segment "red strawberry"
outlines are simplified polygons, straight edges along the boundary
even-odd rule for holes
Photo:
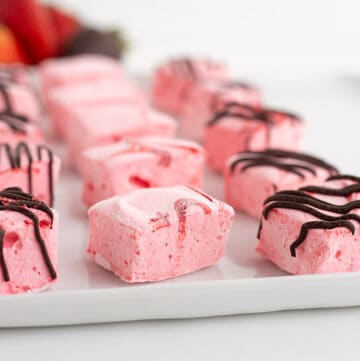
[[[57,7],[53,6],[46,6],[48,12],[51,18],[56,30],[57,36],[57,43],[59,51],[61,51],[73,36],[79,31],[80,27],[80,23],[75,17],[61,9]]]
[[[56,30],[46,9],[38,4],[36,0],[0,0],[0,20],[10,28],[21,42],[29,55],[33,63],[36,63],[48,57],[56,56],[57,50],[57,41]]]
[[[4,63],[8,64],[13,63],[27,63],[28,61],[27,57],[19,42],[17,40],[11,30],[5,26],[0,24],[0,63]]]

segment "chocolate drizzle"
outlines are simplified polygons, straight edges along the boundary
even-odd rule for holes
[[[32,167],[34,160],[31,150],[28,144],[24,142],[19,142],[13,149],[9,143],[0,143],[0,152],[2,147],[4,147],[7,158],[12,169],[22,168],[21,167],[22,154],[24,154],[27,160],[28,193],[32,194],[33,192]],[[48,174],[49,196],[49,203],[52,207],[54,198],[53,183],[53,153],[47,146],[43,145],[36,145],[36,154],[37,158],[40,162],[42,160],[43,152],[46,152],[48,159]]]
[[[171,64],[175,72],[184,77],[191,78],[189,79],[196,80],[197,78],[197,73],[193,63],[190,58],[182,58],[174,60]]]
[[[351,175],[343,174],[337,174],[339,175],[334,175],[328,178],[327,181],[340,180],[347,180],[355,182],[360,183],[360,177],[355,176]]]
[[[283,117],[287,119],[292,122],[301,122],[301,119],[295,115],[291,113],[273,109],[259,109],[235,102],[230,102],[225,104],[223,108],[219,111],[215,113],[214,117],[208,122],[207,126],[210,127],[228,118],[234,118],[240,121],[248,121],[262,123],[266,126],[266,133],[267,145],[269,148],[270,144],[272,127],[276,122],[279,117]]]
[[[316,176],[316,166],[325,169],[331,175],[339,173],[336,168],[328,163],[318,158],[303,153],[274,149],[268,149],[268,150],[256,152],[249,151],[238,153],[238,157],[233,160],[230,165],[231,173],[234,173],[240,163],[244,163],[240,171],[245,171],[250,168],[257,167],[272,167],[280,169],[284,171],[298,175],[301,179],[305,178],[305,172],[308,172]],[[284,159],[289,161],[285,162]]]
[[[182,57],[184,58],[179,58],[171,61],[171,66],[174,71],[180,76],[189,79],[193,81],[197,81],[202,80],[203,75],[201,73],[201,68],[199,69],[196,62],[186,57]],[[204,60],[203,65],[210,71],[219,68],[219,64],[216,63],[209,60]],[[237,85],[235,81],[233,84],[235,86],[240,86],[240,83]],[[228,84],[231,86],[231,83]]]
[[[44,152],[47,154],[48,158],[48,177],[49,197],[49,203],[52,208],[54,201],[54,190],[53,169],[53,164],[54,160],[52,151],[46,146],[44,145],[38,145],[37,148],[37,155],[40,162],[42,159],[42,153]]]
[[[350,212],[356,209],[360,209],[360,200],[352,201],[342,205],[334,204],[317,198],[306,193],[305,191],[333,196],[346,196],[359,191],[359,187],[348,187],[338,190],[331,190],[326,187],[314,187],[305,187],[301,190],[293,191],[281,191],[268,198],[264,203],[265,207],[263,211],[263,216],[265,220],[273,209],[286,209],[297,210],[311,215],[320,220],[305,222],[302,226],[298,238],[290,245],[290,252],[292,257],[296,257],[296,248],[300,246],[305,240],[310,229],[323,229],[346,228],[354,235],[355,229],[354,224],[350,221],[354,221],[360,224],[360,216]],[[321,211],[331,212],[336,215],[324,213]],[[260,227],[259,234],[262,231]]]
[[[34,231],[35,237],[39,245],[44,261],[46,264],[52,279],[57,279],[57,274],[51,260],[44,241],[41,235],[40,229],[39,218],[31,209],[35,209],[43,212],[47,214],[51,220],[50,227],[52,227],[53,218],[53,214],[50,208],[44,203],[28,194],[23,192],[19,187],[12,187],[11,188],[7,188],[0,192],[0,211],[11,211],[19,213],[32,220],[34,227]],[[4,237],[7,230],[0,229],[0,265],[3,275],[5,282],[10,282],[10,277],[3,252],[4,248]]]
[[[0,82],[0,93],[4,101],[5,108],[0,113],[0,121],[6,124],[13,131],[19,133],[27,133],[26,127],[26,123],[29,123],[29,119],[25,116],[20,114],[15,113],[12,106],[6,84]]]
[[[0,93],[3,98],[5,106],[5,112],[8,113],[12,113],[12,105],[10,99],[10,97],[8,93],[6,85],[4,83],[0,83]]]

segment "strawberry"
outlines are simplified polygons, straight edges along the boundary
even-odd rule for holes
[[[0,24],[0,63],[4,63],[8,64],[13,63],[27,63],[28,61],[27,57],[25,53],[20,44],[10,29],[5,26]]]
[[[57,7],[53,6],[45,6],[51,18],[56,30],[57,38],[57,45],[60,52],[67,44],[72,37],[79,31],[80,27],[80,23],[75,17],[61,9]]]
[[[30,57],[32,63],[36,63],[48,57],[55,56],[57,52],[57,39],[55,27],[46,9],[39,4],[38,4],[36,0],[0,0],[0,20],[12,30],[17,38],[20,40]]]

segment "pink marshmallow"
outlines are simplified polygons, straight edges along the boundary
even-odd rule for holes
[[[154,105],[159,109],[175,116],[179,116],[181,112],[182,106],[188,92],[194,84],[205,81],[223,82],[229,80],[229,72],[226,66],[222,64],[203,59],[185,59],[174,59],[162,65],[156,70],[153,78],[152,93],[152,100]]]
[[[108,80],[106,81],[99,81],[87,83],[73,84],[54,89],[49,92],[47,106],[50,118],[54,132],[58,137],[68,139],[68,134],[72,128],[73,119],[71,118],[72,110],[78,107],[86,107],[90,109],[100,106],[107,105],[116,105],[118,106],[135,105],[139,106],[145,102],[143,93],[136,85],[128,81]]]
[[[163,136],[173,136],[176,130],[176,122],[168,116],[146,108],[147,107],[133,106],[104,105],[91,108],[87,107],[78,107],[72,110],[71,115],[71,119],[73,119],[71,131],[68,138],[69,144],[69,157],[74,165],[81,170],[81,159],[83,151],[89,148],[97,146],[111,144],[119,141],[127,137],[136,136],[154,135]]]
[[[178,184],[184,184],[197,187],[201,187],[205,155],[202,147],[193,142],[177,139],[153,137],[132,138],[112,145],[91,148],[84,152],[82,172],[83,182],[83,201],[85,205],[89,206],[101,200],[142,188],[170,186]]]
[[[231,157],[226,166],[225,173],[225,189],[226,201],[235,208],[244,211],[252,216],[260,219],[262,213],[264,201],[276,191],[296,189],[311,184],[321,184],[330,176],[337,174],[336,168],[320,159],[307,154],[271,149],[261,152],[244,152]]]
[[[287,150],[299,150],[303,135],[304,123],[296,116],[286,112],[270,109],[262,109],[260,110],[237,104],[232,104],[224,107],[224,109],[216,113],[206,127],[204,145],[208,155],[208,164],[213,170],[222,171],[229,157],[239,152],[250,150],[255,151],[259,151],[271,148],[275,148]]]
[[[0,112],[15,113],[20,115],[26,118],[30,122],[36,123],[40,121],[41,111],[40,103],[34,90],[28,85],[24,84],[12,83],[0,82]]]
[[[56,281],[57,275],[57,247],[58,217],[57,213],[49,208],[43,203],[23,192],[17,188],[9,188],[0,192],[0,200],[3,209],[0,209],[0,258],[3,260],[0,263],[0,294],[9,294],[24,293],[40,291],[52,285]],[[38,232],[34,231],[36,228]]]
[[[321,186],[308,186],[295,191],[282,191],[268,198],[264,206],[263,216],[259,232],[259,242],[257,249],[261,254],[282,269],[293,274],[333,273],[340,272],[360,271],[360,213],[358,204],[360,199],[360,179],[341,175],[332,177]]]
[[[231,207],[196,190],[185,186],[175,186],[166,188],[153,188],[138,190],[122,196],[117,196],[100,202],[91,207],[88,212],[90,224],[90,232],[88,253],[98,264],[114,273],[127,283],[156,281],[179,276],[213,265],[223,256],[228,233],[232,223],[234,213]]]
[[[188,92],[181,111],[180,118],[181,130],[183,135],[192,139],[201,140],[203,139],[206,126],[213,116],[213,114],[224,109],[224,106],[235,103],[242,104],[257,108],[261,105],[261,96],[260,91],[256,88],[246,84],[229,82],[231,83],[203,83],[193,86]]]
[[[40,65],[40,74],[42,90],[45,100],[47,99],[47,94],[51,89],[61,87],[65,85],[74,85],[83,82],[89,83],[101,80],[120,80],[124,78],[124,72],[119,62],[108,57],[97,55],[80,55],[78,56],[47,60]]]
[[[48,148],[44,145],[35,145],[22,142],[17,144],[0,143],[0,189],[11,187],[18,187],[26,191],[33,196],[51,206],[53,206],[54,194],[60,169],[61,160]]]

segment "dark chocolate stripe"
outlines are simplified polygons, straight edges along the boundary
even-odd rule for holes
[[[353,181],[359,183],[360,183],[360,177],[355,176],[351,175],[343,174],[338,174],[340,175],[336,175],[330,176],[327,180],[327,181],[338,180],[346,180]]]
[[[9,94],[7,90],[7,86],[3,83],[0,83],[0,94],[1,94],[4,101],[5,106],[5,110],[2,111],[6,112],[10,112],[11,113],[13,109],[12,110],[12,105],[11,103]]]
[[[300,246],[305,240],[307,236],[309,230],[314,229],[327,229],[342,228],[346,228],[354,235],[355,231],[355,227],[352,223],[348,221],[339,220],[337,221],[330,222],[314,221],[308,222],[302,225],[299,236],[296,241],[291,244],[290,249],[292,257],[296,257],[296,248]]]
[[[301,191],[318,194],[320,194],[332,196],[342,196],[347,197],[352,194],[355,193],[360,192],[360,185],[358,182],[357,184],[353,184],[345,187],[341,189],[331,188],[320,186],[306,186],[299,189]]]
[[[36,214],[29,209],[35,208],[34,203],[40,205],[36,209],[42,210],[40,208],[46,204],[32,197],[25,193],[19,188],[15,187],[11,187],[0,192],[0,196],[1,202],[0,207],[0,211],[13,211],[19,213],[32,220],[34,225],[34,231],[35,237],[40,247],[43,258],[46,264],[52,279],[57,279],[57,274],[51,260],[44,241],[41,235],[39,223],[39,220]],[[10,277],[8,273],[6,263],[3,254],[3,238],[4,234],[0,234],[1,240],[1,250],[0,255],[2,272],[6,282],[10,281]],[[22,201],[19,202],[13,199],[17,197]],[[28,202],[30,204],[29,208],[27,206]],[[47,207],[50,213],[51,209]],[[2,232],[6,232],[2,230]]]
[[[21,166],[21,154],[24,152],[27,158],[27,166],[28,186],[28,193],[33,194],[32,177],[32,168],[33,158],[29,147],[26,143],[22,142],[20,142],[16,147],[16,159],[17,167],[20,168]]]
[[[21,164],[22,154],[26,155],[27,161],[28,192],[33,195],[32,165],[34,161],[30,148],[28,144],[24,142],[20,142],[13,148],[11,148],[11,145],[7,143],[0,143],[0,150],[3,145],[5,149],[8,160],[12,169],[20,168]],[[48,165],[48,178],[49,204],[51,206],[53,206],[54,196],[53,164],[53,153],[47,146],[43,145],[38,145],[36,149],[37,160],[41,161],[43,152],[47,153],[49,162]]]
[[[6,124],[11,130],[17,133],[27,133],[27,130],[25,124],[29,122],[28,118],[22,115],[17,114],[9,112],[0,112],[0,122],[2,122]]]
[[[4,279],[7,282],[11,281],[10,280],[8,269],[6,263],[3,252],[3,243],[5,232],[4,230],[0,229],[0,267],[1,267]]]
[[[284,191],[282,192],[278,192],[271,196],[265,200],[265,204],[272,202],[281,202],[281,201],[298,203],[311,205],[311,206],[327,211],[340,214],[345,214],[354,209],[360,208],[360,200],[353,201],[343,205],[338,205],[334,204],[318,199],[307,194],[303,192],[297,191]]]
[[[287,117],[290,121],[294,121],[298,122],[302,121],[297,116],[291,113],[277,110],[273,109],[258,109],[234,102],[226,103],[224,107],[225,108],[214,114],[216,115],[207,123],[207,126],[210,127],[227,118],[230,117],[237,119],[241,121],[249,121],[263,123],[266,128],[266,137],[267,147],[269,148],[271,143],[272,129],[276,117],[280,116]]]
[[[43,145],[38,145],[37,150],[37,155],[39,160],[41,161],[42,159],[42,151],[45,151],[48,157],[48,183],[49,189],[48,187],[50,201],[49,202],[51,208],[53,205],[54,199],[54,195],[53,174],[53,154],[52,152],[47,146]]]
[[[302,178],[304,178],[304,174],[300,170],[304,170],[316,175],[316,171],[314,166],[320,167],[326,170],[331,174],[337,172],[336,168],[322,160],[306,154],[288,151],[274,149],[270,149],[265,151],[253,152],[249,151],[238,153],[238,157],[233,160],[230,165],[230,169],[231,173],[234,173],[239,163],[247,163],[241,168],[242,172],[251,167],[264,166],[272,167],[284,170],[285,171],[296,174]],[[286,159],[298,161],[305,163],[308,165],[282,162],[277,159]]]
[[[272,196],[266,199],[264,203],[266,206],[263,211],[263,216],[265,220],[273,209],[286,209],[297,210],[311,215],[322,221],[311,221],[303,224],[298,238],[290,246],[291,256],[296,257],[296,248],[304,242],[310,229],[331,229],[344,227],[350,230],[354,235],[355,229],[354,225],[349,221],[357,221],[360,225],[360,216],[351,212],[352,210],[360,208],[360,201],[358,200],[341,205],[333,204],[317,198],[305,193],[304,189],[296,191],[284,191],[276,193]],[[315,187],[315,190],[332,193],[333,194],[323,193],[323,194],[339,196],[338,192],[342,192],[348,195],[359,191],[359,187],[346,187],[336,192],[324,187]],[[330,215],[318,211],[322,210],[338,214],[339,216]],[[309,187],[313,189],[314,187]]]
[[[284,116],[288,117],[291,121],[301,121],[301,119],[296,115],[292,113],[269,108],[265,109],[258,109],[245,105],[235,102],[230,102],[225,104],[224,109],[215,114],[213,118],[208,122],[208,126],[211,126],[222,120],[224,118],[229,117],[233,117],[238,118],[242,120],[247,120],[263,122],[267,124],[272,123],[274,119],[273,118],[277,116]]]

